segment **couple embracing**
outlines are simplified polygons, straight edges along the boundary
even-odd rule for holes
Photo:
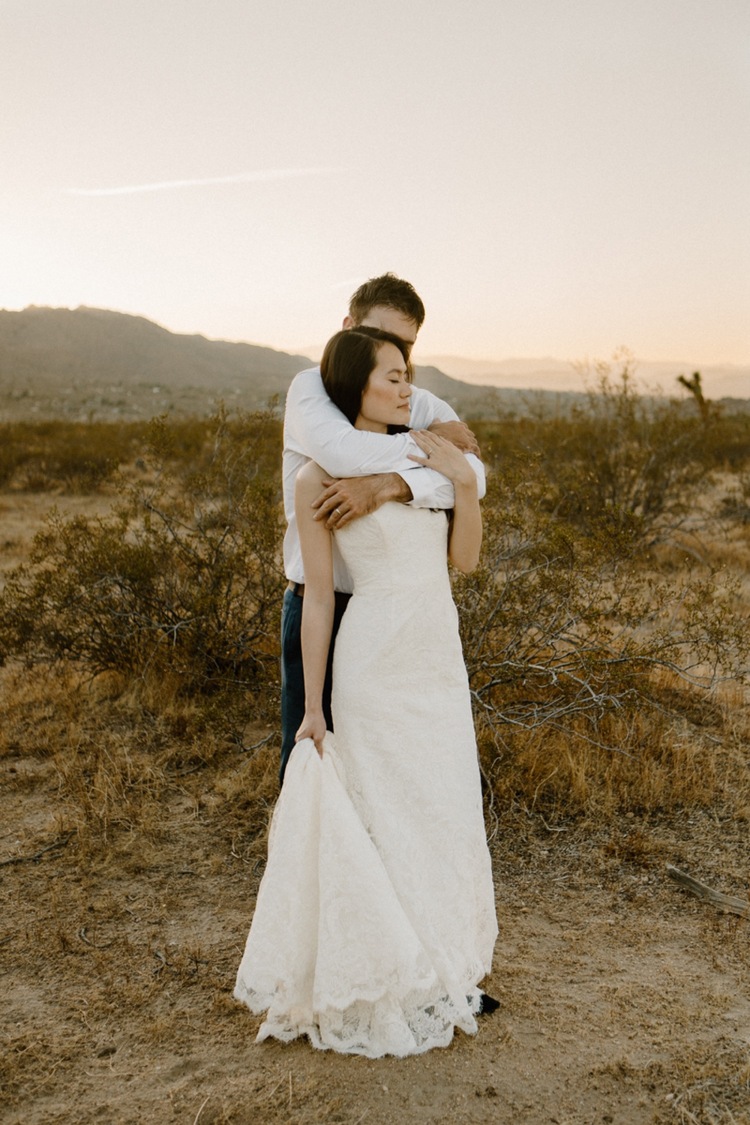
[[[282,615],[282,789],[270,830],[268,859],[234,994],[265,1018],[257,1037],[290,1040],[306,1034],[316,1047],[373,1057],[410,1055],[450,1043],[456,1027],[474,1034],[477,1016],[497,1006],[478,986],[490,969],[497,928],[469,691],[446,562],[469,572],[479,559],[484,474],[472,435],[445,403],[413,384],[410,351],[424,318],[424,306],[411,284],[389,274],[366,283],[353,295],[343,329],[328,342],[319,367],[299,374],[289,388],[284,429],[285,565],[289,582]]]

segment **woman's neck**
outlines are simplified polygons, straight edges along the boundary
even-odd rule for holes
[[[354,428],[364,431],[384,434],[388,434],[388,428],[386,424],[366,419],[359,415],[354,424]]]

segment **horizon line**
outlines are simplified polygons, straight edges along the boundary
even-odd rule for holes
[[[293,355],[306,355],[306,349],[293,345],[282,345],[224,335],[216,335],[200,329],[174,329],[152,314],[83,303],[71,305],[38,304],[31,302],[19,307],[0,306],[0,312],[24,312],[28,310],[75,311],[101,312],[147,320],[174,335],[201,336],[210,341],[249,344]],[[517,360],[521,362],[550,360],[572,366],[584,363],[613,362],[617,358],[611,354],[606,358],[593,353],[573,359],[547,354],[526,355],[506,354],[487,358],[431,349],[417,362],[423,366],[436,359],[467,361],[471,363],[493,363]],[[641,364],[678,364],[693,371],[702,367],[750,368],[750,358],[743,360],[713,360],[656,359],[636,354],[632,356],[636,368]],[[322,350],[322,345],[307,345],[307,350]],[[418,345],[415,350],[419,353]]]

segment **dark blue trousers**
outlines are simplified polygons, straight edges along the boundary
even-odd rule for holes
[[[281,696],[282,738],[280,772],[280,783],[283,784],[285,770],[294,745],[295,736],[303,720],[305,709],[305,695],[301,643],[301,629],[303,598],[288,588],[284,595],[281,622]],[[327,729],[333,730],[331,711],[332,664],[335,638],[350,596],[337,592],[331,642],[329,651],[323,697],[323,707]]]

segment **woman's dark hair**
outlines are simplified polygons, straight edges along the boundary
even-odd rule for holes
[[[390,343],[398,348],[404,360],[410,382],[412,377],[412,369],[409,357],[409,345],[397,336],[376,328],[360,326],[355,328],[342,330],[332,337],[325,346],[320,366],[323,384],[330,398],[353,425],[359,415],[363,395],[371,373],[377,365],[379,352],[383,343]]]

